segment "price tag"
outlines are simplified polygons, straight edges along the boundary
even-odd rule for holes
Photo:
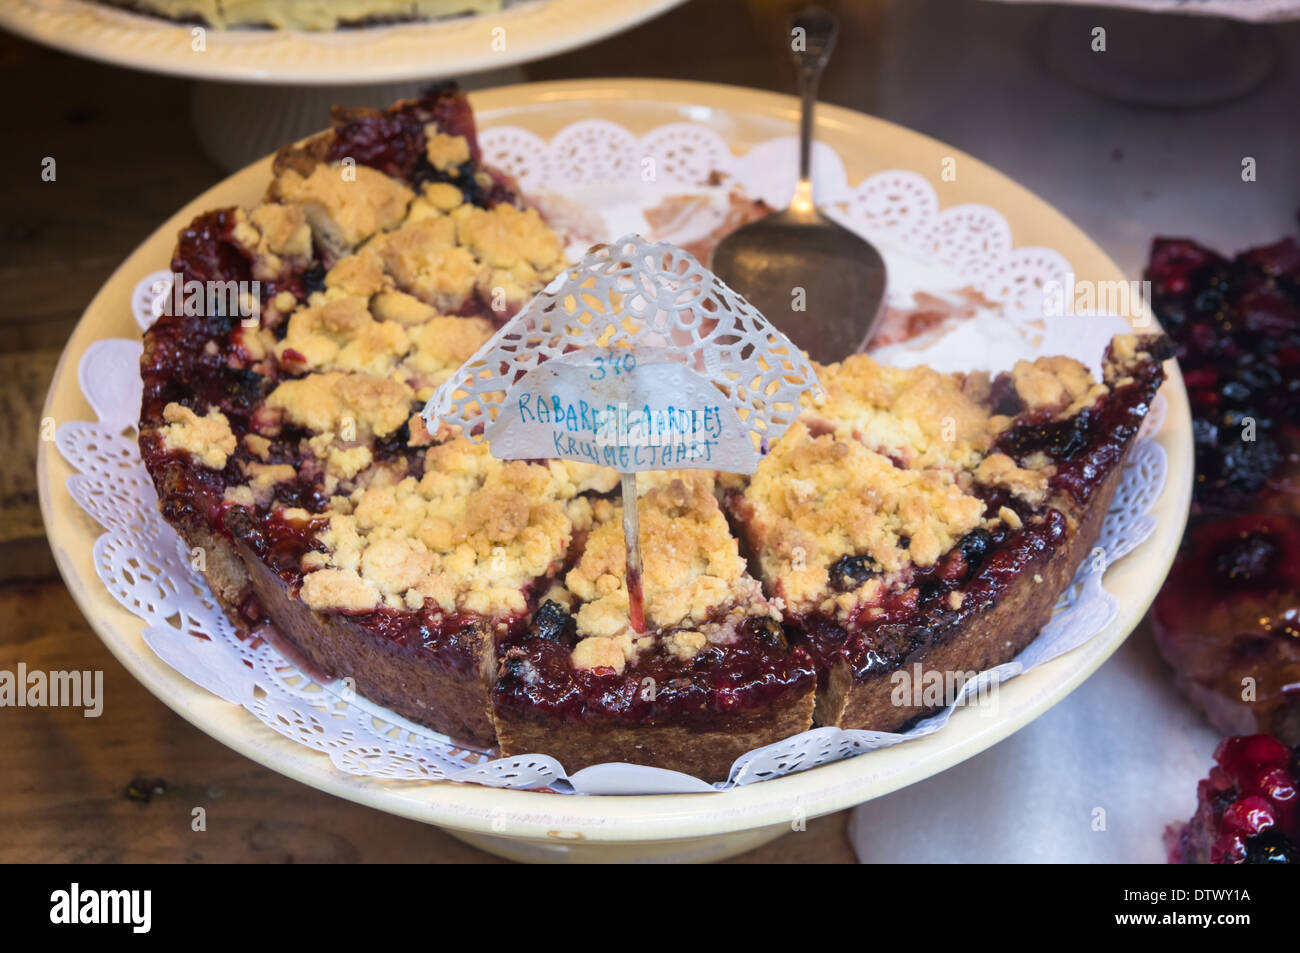
[[[667,469],[711,469],[732,472],[752,472],[760,458],[754,442],[731,407],[724,392],[699,373],[663,353],[645,349],[582,348],[526,371],[508,392],[495,419],[485,433],[494,455],[509,459],[553,458],[602,465],[627,473]]]

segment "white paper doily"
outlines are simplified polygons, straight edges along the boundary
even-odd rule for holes
[[[780,438],[799,415],[801,393],[821,390],[816,374],[807,357],[750,304],[684,250],[667,243],[651,243],[631,234],[592,248],[581,260],[564,271],[474,353],[457,373],[439,387],[422,412],[430,433],[441,423],[457,426],[474,441],[490,440],[494,454],[510,460],[548,456],[547,428],[524,426],[521,413],[501,415],[537,375],[579,380],[582,393],[613,405],[617,399],[640,406],[720,404],[714,452],[682,461],[688,467],[752,474],[766,448]],[[590,435],[597,443],[617,415],[612,412],[595,424]],[[640,379],[636,399],[629,398],[631,383],[650,361],[655,369]],[[625,457],[628,469],[643,468]]]
[[[300,672],[270,645],[242,642],[215,602],[178,534],[160,518],[154,487],[139,457],[134,428],[140,405],[139,341],[104,339],[87,348],[78,367],[79,384],[98,420],[66,422],[57,429],[56,446],[77,472],[66,483],[72,498],[105,529],[94,545],[95,570],[115,600],[144,621],[143,638],[152,650],[179,673],[225,700],[242,706],[267,727],[329,756],[337,769],[355,775],[410,781],[450,779],[494,786],[590,794],[709,792],[781,776],[938,731],[966,698],[1075,648],[1101,631],[1116,613],[1116,601],[1102,586],[1105,568],[1137,547],[1155,528],[1150,509],[1166,484],[1166,452],[1151,438],[1163,421],[1164,401],[1158,396],[1131,455],[1096,549],[1061,599],[1058,613],[1020,657],[965,684],[955,705],[900,734],[821,727],[740,757],[726,781],[713,784],[675,772],[630,765],[599,765],[568,775],[555,760],[542,754],[491,760],[357,696],[340,683],[320,685]],[[1028,301],[1041,301],[1041,285],[1068,272],[1068,261],[1047,249],[1014,249],[1004,217],[989,207],[969,205],[940,210],[934,190],[923,177],[902,170],[880,173],[849,190],[837,155],[823,148],[817,174],[840,178],[842,207],[857,223],[890,236],[910,254],[932,255],[963,284],[978,280],[982,293],[1029,333]],[[566,155],[566,172],[580,182],[595,181],[593,168],[615,175],[625,164],[593,142],[617,142],[619,126],[578,124],[530,147],[511,132],[516,148],[534,151],[538,166],[510,166],[523,182],[551,183],[539,170]],[[777,205],[783,201],[780,181],[792,181],[794,156],[787,140],[772,140],[731,163],[730,170]],[[714,151],[714,134],[675,123],[642,137],[674,161],[664,167],[698,171],[716,160],[724,173],[729,150]],[[156,272],[139,282],[130,305],[142,329],[152,322],[153,296],[165,292],[168,272]],[[485,132],[490,160],[499,157],[505,137]],[[707,156],[692,165],[677,153]]]

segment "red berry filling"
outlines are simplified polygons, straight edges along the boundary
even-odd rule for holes
[[[1300,831],[1296,809],[1297,771],[1300,760],[1300,749],[1292,750],[1270,735],[1258,735],[1226,738],[1215,752],[1216,765],[1198,787],[1198,809],[1189,823],[1170,830],[1167,836],[1171,862],[1229,864],[1252,863],[1300,863]]]
[[[1256,495],[1266,493],[1268,507],[1297,511],[1287,488],[1293,481],[1300,442],[1300,309],[1300,244],[1289,238],[1272,245],[1249,250],[1230,260],[1187,240],[1155,239],[1145,277],[1152,282],[1152,305],[1166,332],[1174,339],[1192,407],[1196,447],[1195,502],[1201,507],[1258,508],[1264,503]]]

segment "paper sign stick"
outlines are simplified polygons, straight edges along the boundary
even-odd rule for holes
[[[695,468],[752,474],[762,455],[798,417],[802,392],[821,388],[810,363],[790,341],[749,304],[681,248],[628,235],[611,244],[594,246],[577,264],[560,275],[472,356],[434,395],[422,412],[431,433],[440,423],[458,427],[472,440],[488,440],[492,455],[501,459],[556,458],[607,466],[621,472],[630,616],[635,631],[644,631],[635,473],[645,471]]]

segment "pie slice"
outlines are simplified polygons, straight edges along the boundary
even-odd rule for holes
[[[714,493],[712,475],[702,471],[644,474],[638,479],[650,487],[638,500],[643,566],[644,632],[631,626],[621,506],[601,500],[595,506],[595,524],[573,568],[535,611],[527,628],[506,637],[493,699],[494,724],[503,755],[542,751],[559,759],[569,772],[601,762],[626,762],[673,768],[711,781],[725,778],[734,760],[746,752],[805,730],[811,725],[815,679],[811,660],[803,649],[788,644],[777,608],[763,597],[759,583],[750,577]]]
[[[1269,734],[1224,738],[1214,753],[1216,763],[1207,777],[1198,783],[1196,812],[1188,822],[1169,826],[1164,838],[1171,863],[1196,864],[1300,864],[1300,816],[1297,812],[1296,792],[1300,782],[1300,749],[1289,748]]]
[[[1008,375],[942,375],[930,369],[885,368],[858,355],[821,372],[828,400],[810,411],[775,445],[750,482],[729,488],[728,507],[756,561],[769,598],[780,601],[793,639],[813,656],[818,670],[816,721],[823,725],[893,731],[949,702],[963,681],[1018,654],[1047,622],[1059,595],[1094,544],[1122,470],[1122,461],[1161,381],[1162,340],[1116,337],[1105,359],[1105,383],[1094,382],[1082,364],[1060,356],[1019,363]],[[938,700],[920,691],[921,684],[947,686]]]
[[[281,152],[266,203],[205,213],[180,233],[172,268],[180,277],[170,308],[145,334],[140,446],[166,517],[184,535],[228,615],[245,631],[271,637],[315,671],[353,679],[359,692],[465,743],[487,748],[494,743],[486,694],[496,668],[494,639],[527,618],[533,590],[562,566],[573,538],[590,514],[582,494],[612,490],[616,474],[563,464],[503,464],[454,434],[429,435],[415,415],[435,388],[491,335],[494,326],[544,285],[561,265],[559,243],[534,212],[521,209],[508,179],[478,166],[475,133],[465,100],[453,87],[443,86],[386,110],[337,111],[333,130]]]

